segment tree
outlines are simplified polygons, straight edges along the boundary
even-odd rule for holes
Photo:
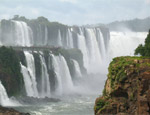
[[[135,51],[135,55],[139,54],[143,56],[150,56],[150,29],[146,39],[145,40],[145,45],[140,44],[136,49]]]

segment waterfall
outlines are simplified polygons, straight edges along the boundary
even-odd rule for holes
[[[108,57],[106,57],[107,54],[105,53],[107,53],[105,48],[106,46],[105,45],[104,38],[100,29],[96,29],[98,30],[98,36],[97,40],[98,38],[99,49],[101,53],[102,59],[103,60],[104,60]]]
[[[41,68],[42,75],[41,78],[42,76],[42,81],[41,92],[41,96],[44,97],[50,97],[50,82],[47,68],[45,60],[43,56],[41,55],[40,54]]]
[[[48,43],[48,31],[46,26],[45,29],[45,36],[44,45],[47,45]]]
[[[11,44],[13,44],[19,46],[31,46],[32,44],[31,45],[32,38],[31,34],[32,36],[32,31],[31,33],[32,30],[28,27],[26,23],[21,21],[12,21],[15,25],[15,37],[16,37],[13,42],[16,42]]]
[[[80,49],[82,51],[83,55],[83,57],[84,67],[88,68],[89,62],[89,57],[88,59],[89,55],[88,57],[88,52],[86,44],[85,37],[82,35],[77,34],[78,38],[78,49]]]
[[[55,74],[56,74],[56,78],[57,84],[56,94],[62,95],[60,94],[64,93],[67,93],[73,89],[73,84],[69,69],[66,61],[64,57],[60,55],[58,56],[51,55],[52,57],[52,62]]]
[[[61,75],[61,74],[60,70],[61,72],[60,68],[61,70],[59,63],[60,65],[60,60],[59,56],[55,56],[52,54],[49,55],[52,57],[52,63],[53,69],[55,73],[55,77],[56,85],[55,83],[56,87],[55,85],[56,89],[55,94],[58,95],[62,95],[63,90],[62,92],[63,89],[62,86],[62,82],[61,78],[62,80]]]
[[[81,77],[82,77],[82,76],[79,64],[78,63],[76,60],[71,59],[72,62],[74,66],[74,71],[75,77],[78,77],[76,78]]]
[[[5,106],[19,106],[20,104],[16,101],[9,98],[7,94],[6,90],[2,84],[0,80],[0,105]]]
[[[69,48],[73,48],[74,47],[73,42],[73,38],[71,30],[72,29],[68,29],[67,34],[67,47]]]
[[[57,41],[58,46],[62,46],[62,43],[61,34],[60,30],[58,30],[58,34]]]
[[[31,77],[28,70],[25,66],[21,64],[21,72],[23,75],[25,86],[26,91],[27,95],[28,96],[32,97],[36,97],[34,93],[34,89]]]
[[[24,82],[29,82],[31,81],[33,89],[33,93],[32,96],[35,97],[39,97],[38,90],[37,89],[37,85],[35,71],[35,64],[33,55],[27,51],[24,51],[25,56],[27,64],[27,70],[26,71],[28,70],[28,71],[29,76],[27,75],[28,78],[30,76],[30,79],[26,79],[30,81],[27,81],[24,79]],[[25,74],[26,76],[27,71],[26,73],[25,71],[24,78],[25,77],[26,77]],[[24,83],[26,84],[28,83]]]
[[[99,68],[100,70],[99,65],[100,65],[102,60],[101,57],[100,51],[96,37],[96,35],[94,31],[94,29],[86,29],[87,33],[87,37],[88,45],[89,54],[88,57],[91,57],[89,59],[88,72],[92,73],[92,72],[96,73],[99,72]]]
[[[60,65],[59,63],[60,67],[61,72],[60,70],[62,79],[62,84],[65,90],[66,88],[66,91],[69,91],[73,89],[73,84],[69,69],[69,68],[66,61],[64,57],[60,55],[59,57],[60,59]]]

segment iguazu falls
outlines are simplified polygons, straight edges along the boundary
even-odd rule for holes
[[[137,91],[128,88],[134,87],[135,76],[146,76],[147,82],[137,78],[142,85],[148,83],[149,71],[149,62],[148,53],[143,54],[148,50],[148,42],[150,31],[150,19],[146,13],[144,19],[137,19],[138,17],[136,13],[129,18],[123,17],[119,18],[112,16],[115,11],[106,11],[106,15],[110,15],[105,17],[105,13],[101,14],[102,10],[98,15],[102,15],[99,18],[96,14],[94,18],[94,12],[97,13],[96,9],[99,10],[98,4],[104,5],[105,2],[96,0],[92,2],[89,1],[82,6],[78,4],[82,1],[74,0],[46,1],[30,1],[16,1],[8,4],[11,8],[18,4],[23,4],[19,7],[6,9],[7,1],[2,0],[0,3],[0,11],[0,22],[0,115],[91,115],[122,114],[130,114],[134,111],[137,115],[146,111],[135,105],[135,109],[131,108],[130,104],[136,103],[135,100],[140,100],[136,95]],[[82,8],[93,5],[91,10],[88,9],[89,13],[93,11],[93,14],[89,14],[91,17],[86,16],[85,12]],[[149,0],[142,3],[147,5],[147,7],[143,7],[143,12],[149,9]],[[147,87],[145,93],[139,93],[137,94],[150,96]],[[37,4],[37,9],[39,8],[39,12],[31,9],[32,4],[34,8]],[[65,14],[58,16],[60,12],[64,12],[73,13],[73,14]],[[56,7],[57,1],[60,8],[58,12],[54,7]],[[141,89],[149,86],[143,85],[145,86],[138,85]],[[80,8],[74,12],[77,4]],[[66,10],[65,5],[70,8],[70,11]],[[123,6],[125,5],[121,3],[116,1],[115,2]],[[13,13],[10,15],[4,15],[6,10],[6,14]],[[81,20],[72,15],[77,15]],[[106,3],[109,7],[112,3]],[[50,5],[51,9],[45,9]],[[128,2],[124,0],[124,3],[129,4]],[[135,12],[139,8],[134,8]],[[49,14],[47,10],[52,11]],[[14,13],[18,13],[20,15],[12,14]],[[112,6],[116,6],[113,2]],[[131,8],[133,6],[125,6]],[[120,10],[114,10],[117,12]],[[86,20],[85,17],[89,17]],[[128,101],[122,101],[126,99]],[[56,11],[52,12],[55,9]]]

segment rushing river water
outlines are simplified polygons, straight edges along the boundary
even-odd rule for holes
[[[79,83],[77,88],[78,90],[74,91],[71,93],[67,95],[61,96],[63,97],[59,98],[61,100],[57,102],[37,103],[39,104],[26,104],[22,106],[19,107],[15,107],[16,110],[23,112],[27,112],[31,114],[32,115],[93,115],[94,113],[94,105],[96,97],[97,97],[100,95],[101,95],[104,85],[106,77],[106,75],[95,75],[97,76],[82,78],[81,82]],[[83,84],[81,85],[79,87],[79,84]]]
[[[94,113],[93,109],[94,105],[94,103],[96,96],[94,95],[84,95],[79,96],[67,96],[61,99],[61,101],[57,102],[51,102],[43,104],[35,105],[28,105],[20,107],[19,107],[14,108],[22,112],[28,112],[32,114],[30,115],[93,115]]]

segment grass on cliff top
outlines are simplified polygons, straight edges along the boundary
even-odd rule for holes
[[[146,66],[150,66],[150,61],[147,60],[150,60],[150,58],[148,57],[133,57],[127,56],[125,57],[118,57],[114,58],[112,62],[111,61],[110,65],[108,69],[109,71],[108,78],[110,79],[111,83],[111,88],[113,89],[116,83],[118,83],[122,82],[127,79],[127,72],[129,68],[131,72],[132,71],[138,72],[138,68]],[[139,63],[141,59],[141,62],[144,58],[145,61],[143,63]]]

